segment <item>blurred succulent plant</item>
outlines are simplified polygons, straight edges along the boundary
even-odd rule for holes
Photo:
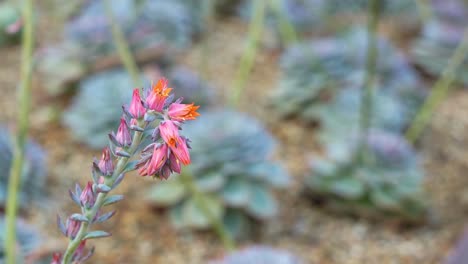
[[[21,219],[17,219],[16,223],[17,237],[17,241],[19,245],[19,252],[20,256],[18,257],[24,258],[26,257],[38,249],[42,242],[43,242],[41,237],[37,231],[31,226],[27,224]],[[0,263],[2,264],[6,263],[5,256],[5,250],[4,252],[5,244],[5,220],[3,216],[0,219]]]
[[[326,145],[326,158],[315,157],[311,163],[311,175],[306,178],[306,184],[312,197],[323,200],[330,210],[375,218],[382,217],[389,219],[413,222],[423,221],[427,211],[427,205],[423,194],[422,179],[423,174],[414,151],[400,135],[373,129],[366,139],[366,154],[363,159],[358,159],[357,137],[353,140],[330,143]]]
[[[63,119],[64,124],[69,127],[74,137],[78,140],[85,143],[93,148],[101,148],[107,145],[108,141],[108,132],[116,128],[119,124],[119,119],[121,115],[121,105],[127,102],[131,99],[131,87],[133,87],[131,78],[124,70],[118,69],[104,72],[93,75],[80,82],[77,95],[73,98],[73,102],[64,114]]]
[[[271,192],[271,187],[284,187],[288,184],[289,176],[282,166],[270,160],[269,156],[273,150],[275,143],[271,135],[253,118],[231,111],[203,112],[199,121],[186,125],[186,135],[194,141],[191,145],[193,158],[191,166],[179,177],[173,177],[167,181],[155,185],[148,194],[149,201],[157,206],[170,206],[171,219],[176,227],[206,228],[210,226],[210,220],[197,206],[194,200],[194,195],[187,186],[187,178],[192,179],[199,190],[205,194],[205,204],[217,219],[221,219],[229,231],[236,237],[244,237],[253,219],[260,220],[265,220],[274,216],[277,210],[277,204]]]
[[[30,207],[33,202],[37,202],[44,198],[46,178],[46,173],[45,152],[37,143],[30,141],[26,144],[25,157],[25,161],[23,167],[21,179],[21,189],[19,193],[19,200],[20,208],[25,208]],[[2,208],[4,208],[7,198],[7,190],[9,175],[9,173],[13,158],[13,142],[10,134],[6,128],[0,126],[0,169],[1,173],[0,182],[0,203]]]
[[[338,91],[344,87],[360,87],[365,73],[365,55],[361,47],[366,46],[366,32],[361,28],[357,28],[335,38],[327,38],[305,42],[293,46],[286,51],[281,60],[281,67],[283,71],[283,77],[280,82],[278,88],[274,91],[271,103],[283,117],[297,116],[307,122],[317,121],[317,109],[322,108],[323,104],[333,98]],[[413,111],[424,98],[425,92],[417,75],[410,67],[403,56],[384,39],[379,39],[379,54],[387,54],[378,60],[378,69],[379,77],[377,86],[388,94],[402,100],[405,106]]]
[[[52,95],[57,95],[63,93],[66,85],[71,85],[86,73],[86,67],[83,62],[80,61],[79,48],[75,45],[68,44],[65,45],[50,47],[39,52],[38,57],[39,63],[37,64],[38,70],[42,78],[41,78],[48,93]]]
[[[298,264],[302,263],[297,257],[286,251],[269,247],[270,246],[255,245],[257,246],[252,246],[239,250],[228,255],[219,260],[214,261],[209,264]]]
[[[0,46],[17,42],[20,40],[20,36],[22,25],[21,15],[19,11],[13,3],[4,2],[0,4]]]
[[[279,9],[283,14],[278,14],[274,7],[274,1],[267,1],[268,5],[266,14],[267,18],[267,23],[277,31],[280,23],[280,15],[294,26],[295,30],[299,32],[306,33],[322,28],[327,25],[323,22],[331,22],[332,18],[344,13],[362,13],[366,12],[369,0],[359,0],[355,1],[343,0],[274,0],[278,2]],[[413,13],[417,12],[416,4],[412,1],[404,0],[386,0],[382,2],[382,9],[384,14],[389,16]],[[245,18],[250,19],[252,11],[253,1],[244,1],[239,8],[240,16]],[[407,16],[410,18],[413,16]]]
[[[127,39],[132,50],[164,45],[172,47],[181,48],[188,46],[193,33],[190,27],[192,22],[190,13],[185,6],[176,1],[162,0],[147,0],[143,1],[125,0],[113,2],[112,7],[114,13]],[[82,52],[88,59],[93,60],[100,56],[115,53],[115,47],[112,40],[112,35],[110,26],[104,11],[104,5],[102,1],[91,1],[83,10],[80,15],[76,17],[68,23],[66,27],[67,37],[69,41],[79,44],[82,48]]]
[[[193,102],[199,105],[203,108],[210,105],[214,103],[215,96],[214,91],[210,85],[200,78],[201,77],[189,69],[181,66],[178,66],[169,71],[169,79],[172,86],[177,87],[175,94],[178,97],[183,97],[186,102]]]
[[[442,5],[438,6],[438,11],[436,18],[424,25],[421,36],[417,40],[413,42],[410,52],[415,64],[419,66],[430,74],[438,76],[447,68],[448,62],[457,46],[461,43],[468,20],[468,4],[463,4],[463,1],[450,1],[451,5],[446,6]],[[465,58],[456,73],[456,80],[468,85],[468,77],[466,73],[468,70],[468,58]]]

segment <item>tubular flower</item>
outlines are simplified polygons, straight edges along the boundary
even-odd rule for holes
[[[147,107],[151,110],[157,111],[160,112],[162,111],[165,104],[166,100],[170,93],[172,89],[173,88],[167,88],[167,83],[168,83],[167,79],[163,78],[161,78],[152,88],[147,97],[146,100]]]
[[[190,155],[188,149],[187,139],[183,137],[179,137],[174,147],[170,147],[172,152],[175,156],[182,164],[187,165],[191,163]]]
[[[120,124],[118,128],[117,133],[115,137],[118,143],[126,147],[130,146],[132,141],[131,137],[127,123],[124,118],[121,118]]]
[[[172,121],[168,120],[161,122],[159,128],[159,132],[162,138],[171,148],[175,146],[177,142],[180,142],[180,138],[178,130],[179,130],[178,126]]]
[[[178,173],[182,172],[181,171],[181,167],[180,162],[176,157],[172,151],[171,152],[169,158],[169,163],[171,171]]]
[[[197,116],[201,115],[195,111],[200,107],[193,104],[194,103],[188,104],[173,103],[169,106],[168,113],[169,117],[173,120],[178,121],[195,120]]]
[[[128,111],[132,116],[133,118],[137,119],[141,119],[144,115],[146,111],[146,110],[143,105],[141,99],[139,89],[134,89],[132,98]]]
[[[146,176],[155,175],[159,172],[166,162],[167,161],[168,153],[168,148],[166,144],[155,144],[151,158],[148,158],[138,165],[139,168],[140,166],[139,173],[142,176]]]
[[[110,151],[108,147],[107,147],[105,148],[104,148],[101,159],[98,164],[98,166],[101,172],[105,175],[112,175],[114,168],[113,162],[111,158]]]

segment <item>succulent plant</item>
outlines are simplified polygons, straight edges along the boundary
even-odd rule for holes
[[[414,151],[400,135],[379,130],[372,130],[364,142],[366,150],[364,158],[357,158],[358,152],[358,137],[352,140],[329,143],[326,147],[326,158],[315,157],[311,163],[311,175],[306,178],[306,184],[310,193],[313,198],[323,200],[330,210],[375,218],[382,218],[413,222],[423,221],[427,211],[427,206],[423,192],[422,179],[423,173],[418,163],[418,159]]]
[[[122,0],[112,4],[113,11],[127,39],[132,50],[162,45],[180,48],[188,46],[193,33],[190,28],[191,22],[191,15],[185,6],[176,1],[162,0],[148,0],[144,1]],[[100,56],[111,54],[115,52],[115,48],[112,38],[111,28],[107,19],[102,1],[91,1],[83,10],[80,14],[68,23],[66,27],[67,37],[69,41],[80,44],[84,56],[93,61]]]
[[[436,3],[434,10],[436,11],[435,18],[424,25],[421,35],[417,40],[413,42],[410,52],[415,64],[424,69],[427,73],[438,76],[447,68],[448,62],[457,46],[461,43],[466,25],[468,24],[468,5],[462,1],[445,1]],[[456,73],[456,80],[468,85],[468,76],[465,74],[468,69],[468,58],[465,58]]]
[[[38,249],[42,242],[43,242],[41,237],[37,231],[31,226],[27,224],[21,219],[17,219],[16,223],[16,227],[17,241],[19,245],[19,252],[20,256],[18,257],[24,258],[26,257]],[[3,216],[0,219],[0,264],[6,263],[5,258],[5,250],[4,252],[6,236],[5,227],[5,220]]]
[[[21,16],[20,12],[14,4],[10,3],[4,2],[0,4],[0,46],[17,42],[20,40],[20,35],[22,27]]]
[[[265,220],[274,216],[277,210],[277,204],[271,192],[271,187],[283,187],[288,184],[289,177],[283,167],[269,158],[275,144],[271,135],[253,118],[236,112],[224,110],[202,113],[200,120],[186,126],[186,135],[193,140],[191,144],[193,157],[192,164],[185,173],[178,177],[174,177],[153,187],[148,194],[149,201],[157,206],[165,206],[170,207],[171,220],[176,227],[206,228],[210,226],[209,218],[197,207],[193,192],[188,187],[188,180],[192,179],[198,190],[204,193],[206,207],[213,212],[214,217],[222,220],[227,228],[236,237],[244,236],[253,220]]]
[[[366,12],[367,8],[369,4],[369,0],[356,0],[352,1],[346,0],[326,0],[326,12],[330,14],[334,14],[342,12],[348,12],[346,13],[357,12]],[[384,14],[390,15],[401,14],[401,12],[413,12],[417,11],[416,3],[414,1],[400,0],[384,0],[381,4],[381,9]]]
[[[119,119],[121,115],[121,105],[129,101],[131,97],[131,93],[132,81],[129,75],[122,69],[119,69],[98,73],[87,78],[79,83],[77,94],[73,99],[72,103],[64,114],[63,119],[64,124],[69,127],[72,134],[76,139],[87,144],[93,148],[100,148],[107,145],[108,139],[108,132],[116,128],[119,124]]]
[[[283,71],[283,77],[273,94],[272,103],[282,117],[296,116],[307,122],[317,121],[317,110],[334,97],[337,92],[345,87],[361,87],[365,72],[365,55],[360,47],[366,46],[366,32],[361,28],[357,28],[335,38],[327,38],[300,43],[288,49],[281,58],[281,67]],[[403,56],[384,39],[379,39],[378,49],[380,54],[386,54],[378,60],[378,74],[377,87],[393,97],[401,99],[409,110],[413,111],[424,98],[425,92],[417,75],[410,67]]]
[[[269,247],[270,246],[255,245],[234,252],[222,258],[222,259],[210,262],[210,264],[298,264],[302,263],[297,257],[286,251]]]
[[[32,141],[29,141],[25,148],[25,160],[22,171],[21,182],[21,188],[19,194],[19,200],[20,208],[26,208],[31,207],[31,203],[39,201],[44,198],[46,178],[46,173],[45,152],[39,145]],[[13,158],[13,143],[11,135],[6,128],[0,126],[0,169],[1,173],[0,182],[0,203],[2,208],[4,208],[7,198],[7,189],[10,170]]]

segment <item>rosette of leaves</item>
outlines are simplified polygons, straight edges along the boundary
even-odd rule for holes
[[[192,182],[203,195],[203,203],[212,214],[213,218],[221,220],[229,231],[236,237],[244,237],[254,221],[258,221],[270,219],[276,214],[278,205],[272,193],[272,187],[284,187],[288,184],[289,176],[281,165],[271,160],[270,155],[275,147],[275,142],[271,135],[253,118],[236,112],[224,110],[220,111],[202,113],[199,121],[187,124],[184,130],[186,135],[191,139],[191,150],[192,164],[181,175],[155,185],[148,194],[148,198],[151,203],[160,207],[170,207],[171,220],[176,227],[203,229],[210,227],[212,221],[197,204],[196,197],[189,187],[188,180]]]
[[[19,42],[20,38],[21,28],[22,30],[21,23],[21,15],[19,10],[16,6],[11,3],[5,2],[0,3],[0,47],[7,44],[11,44]]]
[[[345,87],[361,87],[365,73],[365,54],[362,47],[366,46],[367,34],[362,28],[356,28],[334,38],[326,38],[304,42],[294,45],[286,50],[281,59],[282,78],[277,88],[273,93],[271,103],[282,117],[298,117],[307,122],[317,122],[317,110],[334,97],[336,93]],[[379,56],[377,69],[378,73],[377,86],[393,96],[401,99],[408,108],[417,108],[424,98],[425,93],[418,75],[411,68],[403,56],[388,42],[384,38],[379,38],[378,47],[378,53],[386,56]]]
[[[222,259],[210,262],[210,264],[298,264],[302,263],[297,257],[292,254],[288,252],[283,250],[277,249],[267,246],[259,245],[251,246],[234,252],[222,258]]]
[[[416,222],[423,221],[427,213],[427,206],[423,192],[422,179],[423,173],[418,163],[418,159],[414,151],[400,135],[379,130],[373,130],[364,141],[365,145],[364,155],[360,156],[358,150],[358,137],[352,140],[329,143],[326,147],[326,158],[315,157],[311,163],[311,175],[306,178],[306,183],[309,193],[314,199],[323,201],[326,207],[334,211],[369,217],[376,219],[381,218],[401,221]]]
[[[447,68],[449,60],[452,56],[454,51],[461,42],[466,25],[468,25],[468,7],[465,7],[466,11],[462,22],[461,19],[435,19],[425,24],[423,28],[421,36],[417,40],[413,42],[410,52],[414,61],[414,63],[428,73],[439,77],[446,68]],[[466,56],[465,58],[456,72],[456,80],[461,83],[468,84],[468,77],[466,73],[468,70],[468,59]]]
[[[133,51],[145,48],[163,46],[167,47],[186,48],[190,43],[192,34],[191,25],[191,16],[186,7],[177,1],[163,0],[148,0],[144,1],[124,0],[112,1],[112,9],[130,47]],[[67,40],[80,45],[84,56],[92,61],[99,57],[115,53],[115,46],[113,41],[110,23],[105,15],[104,3],[101,1],[91,1],[82,11],[81,13],[69,22],[66,26],[66,33]]]
[[[45,152],[39,145],[32,141],[28,141],[25,147],[25,158],[22,170],[20,189],[18,197],[20,208],[24,209],[30,207],[33,203],[44,199],[45,194],[46,174],[46,169]],[[13,153],[14,149],[13,144],[13,138],[6,128],[0,126],[0,170],[1,174],[0,181],[0,204],[3,209],[7,200],[7,192],[10,170],[13,160]]]
[[[121,114],[121,106],[130,101],[132,92],[128,87],[133,87],[133,82],[129,75],[122,69],[118,69],[109,71],[98,73],[87,78],[79,83],[77,93],[68,109],[64,112],[63,122],[69,129],[75,139],[97,149],[106,146],[108,142],[108,132],[115,129],[118,125]]]
[[[32,226],[27,224],[21,219],[16,219],[16,234],[18,246],[18,259],[22,260],[21,263],[24,263],[24,258],[28,257],[32,253],[40,247],[41,243],[43,243],[42,239],[37,230]],[[0,218],[0,263],[6,263],[5,256],[5,242],[6,238],[5,225],[5,219],[2,215]],[[33,262],[36,263],[47,263],[45,262]]]

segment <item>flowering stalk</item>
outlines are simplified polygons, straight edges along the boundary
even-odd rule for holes
[[[21,82],[19,92],[19,101],[20,111],[18,117],[18,136],[14,145],[14,156],[9,178],[7,194],[6,221],[6,239],[5,243],[6,263],[11,264],[17,263],[16,258],[17,253],[16,248],[17,243],[16,238],[16,219],[18,207],[18,191],[20,187],[20,180],[23,166],[25,151],[24,147],[28,131],[31,90],[31,86],[32,56],[34,44],[33,11],[33,0],[25,0],[22,5],[22,17],[24,22],[24,26],[22,34],[21,72]]]
[[[192,104],[181,104],[182,98],[172,102],[173,97],[170,93],[173,88],[167,88],[167,80],[162,79],[147,92],[143,100],[140,96],[140,91],[135,88],[130,106],[123,106],[123,113],[117,133],[109,133],[109,146],[104,149],[100,160],[94,160],[92,168],[93,181],[88,183],[83,190],[77,183],[74,193],[70,189],[70,195],[73,201],[81,207],[81,214],[72,214],[64,224],[60,217],[57,218],[58,225],[63,234],[69,238],[69,244],[64,254],[54,254],[53,264],[66,264],[84,261],[92,255],[93,249],[86,253],[84,249],[88,239],[110,236],[110,233],[103,231],[90,231],[92,224],[106,221],[114,215],[114,211],[103,213],[102,208],[107,205],[120,201],[124,196],[108,194],[120,184],[127,172],[137,170],[141,176],[151,176],[166,179],[173,173],[180,173],[182,164],[186,165],[190,164],[188,139],[178,134],[184,121],[195,119],[199,115],[196,111],[199,107]],[[136,155],[141,149],[141,157],[134,159]]]

